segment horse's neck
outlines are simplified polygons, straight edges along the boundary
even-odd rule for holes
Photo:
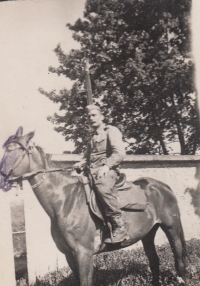
[[[29,178],[29,182],[31,186],[38,184],[38,187],[33,188],[33,192],[34,192],[38,200],[52,220],[57,212],[58,213],[62,205],[66,199],[66,194],[63,190],[63,183],[66,189],[70,182],[74,179],[66,176],[62,176],[59,172],[47,172],[44,181],[42,181],[44,177],[43,173],[40,173],[34,176]],[[43,154],[41,154],[38,150],[34,150],[32,154],[31,163],[31,172],[46,169],[48,170],[50,167]],[[68,195],[67,199],[69,203],[73,196]]]

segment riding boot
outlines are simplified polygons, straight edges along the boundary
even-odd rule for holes
[[[116,215],[118,216],[114,216],[110,217],[111,228],[110,226],[111,237],[104,240],[104,243],[119,243],[125,240],[130,240],[130,237],[127,232],[124,226],[124,223],[121,215]],[[109,222],[108,225],[109,227]]]

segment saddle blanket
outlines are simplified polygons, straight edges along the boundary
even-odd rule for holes
[[[120,206],[121,209],[125,211],[144,211],[146,208],[148,203],[147,200],[146,196],[143,189],[141,189],[139,185],[134,185],[134,183],[126,181],[124,185],[120,188],[120,187],[116,188],[115,193],[118,199]],[[93,213],[101,219],[104,220],[102,215],[98,201],[96,199],[96,195],[94,191],[90,189],[87,178],[82,176],[82,177],[83,178],[79,177],[80,181],[84,184],[85,188],[86,198],[87,203],[89,204],[91,209]]]
[[[125,185],[124,184],[122,188],[117,188],[116,196],[118,198],[121,209],[136,211],[142,211],[146,209],[147,203],[147,199],[143,189],[141,189],[139,185],[135,185],[131,182],[126,182]]]

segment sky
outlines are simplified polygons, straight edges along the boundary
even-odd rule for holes
[[[58,67],[59,63],[53,50],[59,42],[63,50],[66,52],[73,48],[78,48],[78,43],[73,40],[71,31],[66,27],[66,23],[74,23],[78,18],[83,16],[85,0],[22,0],[20,1],[10,1],[0,2],[0,147],[8,137],[14,134],[19,126],[23,126],[25,133],[35,130],[35,136],[33,141],[43,147],[46,153],[60,154],[67,150],[73,150],[73,143],[65,141],[63,136],[55,131],[53,124],[46,120],[48,115],[52,115],[58,111],[59,106],[53,103],[47,98],[38,92],[38,88],[41,87],[48,92],[55,88],[58,91],[63,88],[68,88],[72,85],[65,77],[54,74],[48,72],[48,66]],[[200,46],[199,35],[200,21],[199,17],[200,13],[200,0],[193,0],[193,7],[192,14],[193,50],[195,58],[196,68],[196,83],[199,91],[200,79]],[[0,157],[4,151],[0,148]]]
[[[10,135],[14,134],[19,126],[23,126],[25,133],[35,130],[35,137],[33,141],[43,147],[46,153],[50,153],[59,154],[66,150],[73,150],[73,144],[66,142],[61,134],[53,130],[54,126],[51,122],[47,121],[46,117],[53,114],[58,111],[59,106],[53,103],[46,97],[38,92],[38,88],[41,87],[48,92],[55,88],[58,91],[63,88],[69,88],[72,83],[63,76],[58,77],[56,74],[48,73],[48,66],[58,67],[59,63],[53,50],[59,42],[63,50],[67,53],[70,49],[79,47],[78,43],[73,40],[71,31],[66,27],[66,23],[74,23],[78,18],[83,16],[85,0],[28,0],[24,1],[8,1],[0,3],[0,147]]]

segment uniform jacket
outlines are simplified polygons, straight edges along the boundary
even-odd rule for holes
[[[122,135],[118,128],[110,125],[105,126],[103,123],[98,130],[92,134],[90,141],[87,146],[87,148],[83,158],[81,161],[81,164],[84,165],[86,164],[90,166],[90,168],[97,168],[106,164],[110,169],[118,167],[120,163],[121,163],[125,156],[125,148],[124,143],[122,140]]]

